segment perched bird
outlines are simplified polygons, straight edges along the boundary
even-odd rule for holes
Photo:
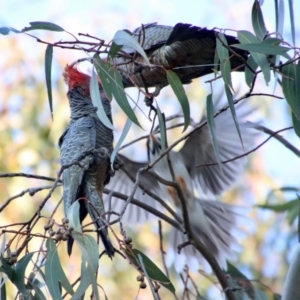
[[[241,158],[222,165],[222,171],[218,165],[197,167],[197,165],[204,165],[217,162],[211,135],[207,123],[189,136],[179,152],[171,151],[169,155],[174,171],[176,181],[181,187],[189,214],[189,220],[193,233],[205,244],[215,256],[224,268],[226,264],[226,258],[234,257],[234,250],[239,245],[231,232],[235,231],[240,212],[239,207],[205,199],[218,195],[230,188],[237,180],[244,169],[246,158]],[[244,153],[252,148],[256,134],[253,125],[244,122],[244,118],[249,116],[252,110],[242,105],[235,108],[243,141],[243,145],[236,130],[235,125],[229,110],[220,113],[215,119],[215,130],[221,161],[232,159]],[[181,203],[174,188],[159,183],[151,174],[146,173],[141,176],[141,183],[142,187],[138,188],[134,197],[144,203],[160,211],[164,211],[163,207],[148,195],[145,190],[155,193],[161,198],[170,201],[181,217],[182,213]],[[138,169],[147,165],[147,162],[137,163],[123,156],[124,164],[124,170],[119,170],[107,187],[125,194],[132,189],[133,184],[126,174],[130,174],[134,179]],[[159,138],[151,134],[148,140],[149,146],[149,161],[152,162],[161,155],[162,149]],[[166,180],[172,181],[166,157],[153,166],[153,171]],[[145,213],[138,206],[130,205],[125,214],[126,222],[134,223]],[[169,237],[168,241],[174,249],[180,244],[188,240],[186,236],[174,228]],[[194,247],[190,245],[181,250],[188,256],[195,256],[202,260]],[[112,210],[119,211],[123,202],[114,198],[111,204]],[[199,196],[195,196],[195,189]],[[200,123],[206,120],[205,116]],[[216,107],[216,111],[220,108]]]
[[[74,164],[64,170],[62,175],[63,183],[63,198],[65,215],[67,215],[68,210],[72,203],[78,199],[80,203],[80,222],[89,214],[101,238],[107,254],[111,259],[114,254],[114,249],[109,238],[107,229],[103,219],[104,208],[103,201],[103,191],[104,185],[108,183],[110,179],[110,155],[113,149],[113,132],[102,124],[97,115],[97,108],[92,105],[89,87],[90,76],[82,73],[72,66],[66,66],[63,76],[68,86],[68,96],[71,113],[71,119],[69,124],[60,138],[59,142],[61,161],[62,166],[67,165],[77,160],[80,156],[89,151],[94,151],[81,158],[76,165]],[[103,92],[100,83],[99,85],[100,93],[103,106],[106,114],[111,121],[111,106],[109,101]],[[67,246],[68,254],[71,255],[74,239],[69,237]]]
[[[122,56],[117,56],[114,60],[114,64],[120,72],[125,88],[135,86],[148,88],[155,87],[155,91],[151,94],[156,97],[162,88],[169,84],[167,79],[166,70],[173,70],[179,77],[183,84],[191,83],[192,79],[209,74],[214,72],[214,69],[219,69],[219,61],[215,62],[217,31],[199,27],[189,24],[179,23],[174,26],[159,25],[156,23],[150,23],[137,28],[133,32],[133,36],[140,44],[143,48],[149,60],[151,67],[145,60],[145,59],[132,48],[128,47],[121,48],[127,55],[126,57]],[[240,57],[230,54],[231,68],[240,71],[244,70],[244,66],[249,54],[247,51],[231,47]],[[225,35],[228,45],[237,44],[240,42],[234,37],[229,35]]]

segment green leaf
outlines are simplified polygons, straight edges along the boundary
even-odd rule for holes
[[[243,143],[242,138],[238,122],[237,116],[235,110],[233,99],[232,93],[231,92],[228,86],[225,83],[224,87],[230,109],[232,117],[234,121],[235,126],[241,142],[242,145]]]
[[[295,200],[289,201],[285,203],[281,204],[269,204],[257,205],[257,207],[265,209],[268,209],[277,212],[282,212],[293,209],[296,205],[299,210],[299,200],[297,199]]]
[[[32,22],[28,23],[32,26],[28,27],[24,27],[26,28],[22,29],[22,32],[25,32],[33,30],[42,30],[55,31],[60,32],[65,30],[61,27],[53,23],[49,22],[43,22],[37,21],[36,22]]]
[[[290,15],[291,29],[293,44],[295,47],[295,21],[294,16],[293,1],[291,0],[289,0],[289,7]]]
[[[280,46],[272,44],[268,42],[261,42],[261,43],[241,44],[235,44],[231,45],[233,46],[240,49],[246,50],[250,52],[257,53],[259,53],[267,55],[280,55],[284,54],[292,48]]]
[[[190,109],[189,102],[184,89],[181,82],[179,78],[175,72],[171,70],[167,70],[167,79],[176,96],[180,103],[183,112],[184,118],[184,127],[183,132],[186,130],[190,123]]]
[[[226,38],[225,38],[224,34],[220,33],[218,33],[217,36],[218,38],[216,40],[217,50],[218,56],[221,61],[224,60],[228,59],[229,55],[228,53],[228,49],[222,45],[228,45]]]
[[[141,266],[141,268],[147,279],[150,287],[151,289],[152,295],[155,300],[159,300],[157,296],[157,294],[154,290],[154,288],[151,280],[148,275],[148,273],[145,266],[143,259],[143,258],[139,253],[138,256],[137,254],[138,258],[138,259]]]
[[[228,49],[222,45],[227,45],[227,41],[224,35],[225,34],[218,33],[217,44],[217,51],[221,62],[220,67],[221,73],[224,81],[228,86],[232,87],[231,76],[231,65],[230,63]]]
[[[164,151],[166,150],[166,138],[167,140],[166,134],[165,119],[163,114],[162,114],[160,109],[158,105],[157,106],[157,112],[159,124],[160,131],[161,145],[161,150]]]
[[[112,43],[109,50],[108,54],[108,58],[113,59],[122,47],[123,46],[117,45],[113,42]]]
[[[12,280],[18,289],[23,295],[24,296],[29,294],[29,291],[27,290],[24,282],[25,274],[26,269],[34,253],[32,252],[27,254],[21,259],[20,259],[14,268],[13,280]]]
[[[300,200],[299,199],[295,199],[298,203],[298,205],[296,205],[289,210],[286,219],[287,217],[288,224],[291,225],[292,225],[295,220],[299,215],[300,204]]]
[[[274,293],[273,296],[273,300],[281,300],[281,298],[282,298],[280,294]]]
[[[300,60],[298,60],[298,62],[296,66],[295,67],[295,82],[294,80],[295,89],[296,105],[294,105],[298,108],[299,114],[296,115],[299,116],[300,114]]]
[[[140,255],[141,256],[144,263],[145,268],[149,277],[150,278],[157,281],[175,295],[175,288],[168,278],[151,260],[144,254],[140,251],[136,249],[126,249],[125,251],[130,260],[133,264],[139,268],[141,267],[140,263],[139,262],[138,255]]]
[[[113,163],[118,152],[123,142],[127,135],[132,124],[132,121],[129,119],[127,119],[125,125],[123,129],[120,137],[111,155],[110,160],[111,167],[114,171],[113,167]]]
[[[230,285],[234,287],[240,287],[241,289],[240,294],[241,292],[242,296],[245,294],[249,296],[250,299],[254,299],[255,295],[255,290],[250,280],[236,268],[231,264],[228,261],[227,263],[227,273],[230,275],[231,283]],[[243,299],[245,298],[240,298]]]
[[[214,149],[217,160],[219,166],[221,171],[223,172],[223,170],[221,162],[220,153],[217,139],[215,131],[214,114],[214,108],[212,98],[212,94],[209,94],[207,97],[206,101],[207,115],[207,121],[210,131],[212,139]]]
[[[105,92],[109,100],[111,100],[113,95],[118,104],[131,121],[140,127],[141,127],[134,112],[129,103],[125,94],[123,85],[122,78],[118,71],[113,68],[109,68],[101,59],[98,55],[95,55],[93,59],[95,67],[100,78]]]
[[[0,27],[0,34],[4,35],[8,35],[11,31],[15,33],[21,33],[21,32],[11,27]]]
[[[298,102],[299,102],[296,97],[296,86],[295,88],[296,82],[296,77],[298,73],[298,69],[296,72],[296,65],[292,63],[289,63],[283,67],[281,71],[283,75],[282,78],[282,87],[284,95],[292,111],[299,120],[300,120],[300,111]]]
[[[103,124],[103,125],[112,130],[114,130],[114,128],[111,122],[105,112],[100,94],[99,90],[98,79],[97,81],[97,76],[93,70],[90,82],[90,92],[92,101],[94,106],[97,107],[97,113],[98,117]]]
[[[68,280],[63,270],[59,260],[55,243],[52,239],[48,238],[46,242],[47,254],[47,259],[45,263],[45,281],[53,300],[54,299],[58,299],[56,300],[62,299],[60,287],[59,282],[70,295],[74,293],[73,289]]]
[[[0,272],[2,272],[6,274],[10,280],[12,282],[13,282],[14,272],[15,272],[13,268],[9,265],[6,259],[2,256],[0,256]]]
[[[30,283],[35,292],[35,299],[38,300],[47,300],[47,299],[43,293],[40,288],[40,284],[41,284],[39,281],[35,279],[34,281]]]
[[[69,227],[71,227],[74,229],[71,233],[72,237],[76,240],[80,240],[83,244],[84,242],[84,237],[83,239],[82,229],[79,217],[79,213],[80,205],[79,201],[75,201],[69,208],[67,213],[67,217],[69,220]]]
[[[128,48],[132,48],[135,50],[145,59],[148,64],[150,64],[150,63],[146,54],[144,50],[135,38],[125,31],[121,30],[120,30],[116,32],[112,40],[116,45],[130,47]]]
[[[284,5],[284,1],[280,0],[281,1],[275,0],[275,7],[276,25],[276,32],[278,32],[280,37],[281,34],[281,37],[283,32],[284,16],[284,10],[285,12]]]
[[[267,296],[263,291],[259,290],[255,290],[255,300],[268,300],[268,297]]]
[[[267,33],[267,29],[266,29],[259,1],[255,0],[253,4],[252,11],[252,25],[255,33],[258,39],[262,41]]]
[[[260,67],[264,76],[264,78],[267,85],[270,80],[270,68],[269,63],[265,55],[255,52],[250,51],[255,61]],[[259,40],[251,33],[247,31],[238,31],[238,38],[241,44],[248,44],[259,43]]]
[[[231,66],[229,58],[221,61],[221,65],[220,68],[223,79],[226,85],[230,86],[232,89],[231,74]]]
[[[294,113],[292,111],[292,119],[294,130],[297,136],[300,138],[300,120],[296,117]]]
[[[53,54],[53,48],[51,45],[47,45],[46,51],[45,54],[45,70],[46,84],[48,97],[50,109],[52,119],[53,121],[53,109],[52,92],[51,73],[52,60]]]
[[[245,80],[248,86],[251,88],[255,75],[256,74],[251,71],[254,70],[252,71],[256,71],[258,65],[254,60],[252,55],[250,55],[247,61],[247,65],[248,65],[253,69],[251,70],[247,67],[246,65],[245,74]]]
[[[81,239],[78,240],[74,234],[74,240],[77,242],[82,254],[81,273],[81,277],[82,279],[79,286],[74,294],[71,299],[73,300],[78,299],[83,295],[89,285],[92,284],[95,299],[100,299],[99,296],[97,285],[94,275],[98,267],[99,249],[95,239],[88,235],[83,235],[83,243]]]
[[[6,300],[6,288],[4,280],[4,277],[3,279],[1,272],[0,275],[0,299],[2,300]]]

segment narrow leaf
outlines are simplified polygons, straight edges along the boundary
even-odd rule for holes
[[[220,68],[223,79],[226,85],[230,86],[232,89],[231,72],[231,66],[229,58],[221,61],[221,65]]]
[[[146,54],[144,50],[135,38],[133,37],[125,31],[121,30],[120,30],[116,32],[112,40],[113,40],[114,43],[120,46],[123,46],[131,48],[135,50],[145,59],[148,64],[150,64],[150,63]]]
[[[122,46],[115,44],[117,43],[112,42],[112,43],[109,50],[108,54],[108,58],[113,59],[122,47]]]
[[[258,65],[254,60],[252,55],[250,55],[247,61],[247,66],[248,64],[251,69],[252,67],[252,70],[250,70],[246,65],[245,74],[245,80],[248,86],[250,87],[252,86],[255,75],[256,74],[251,71],[254,70],[252,71],[256,71]]]
[[[46,84],[48,97],[50,109],[52,119],[53,121],[53,110],[52,91],[51,72],[52,61],[53,53],[53,49],[52,45],[47,45],[46,51],[45,54],[45,70]]]
[[[250,51],[255,61],[260,67],[264,76],[264,77],[266,84],[268,84],[270,80],[270,66],[268,61],[265,55],[255,52]],[[242,45],[243,44],[259,43],[259,40],[251,33],[247,31],[239,31],[238,34],[238,38]]]
[[[143,261],[143,257],[139,254],[136,256],[138,256],[138,260],[141,266],[141,268],[146,277],[150,287],[152,294],[152,295],[155,300],[159,300],[157,296],[157,294],[154,290],[154,288],[151,280],[148,275],[148,273],[145,266]]]
[[[97,76],[93,70],[90,82],[90,92],[92,101],[94,106],[97,107],[97,113],[98,117],[103,124],[103,125],[112,130],[114,130],[114,128],[105,111],[103,105],[99,90],[98,79],[97,81]]]
[[[232,117],[234,121],[234,123],[242,145],[243,145],[242,137],[241,134],[238,122],[237,117],[235,110],[233,99],[232,93],[231,92],[228,86],[225,83],[224,87],[230,109]]]
[[[183,112],[184,118],[184,127],[183,132],[186,130],[190,123],[190,109],[189,102],[184,89],[181,82],[179,78],[175,72],[170,70],[167,70],[167,78],[170,85],[178,99],[180,103]]]
[[[111,167],[114,172],[113,163],[118,152],[123,142],[127,135],[132,124],[132,121],[129,119],[127,119],[125,125],[123,129],[120,137],[111,155],[110,160]]]
[[[166,150],[166,138],[167,140],[166,134],[165,119],[163,114],[162,114],[160,109],[158,105],[157,106],[157,112],[159,124],[160,131],[161,145],[161,150],[164,151]]]
[[[282,87],[284,95],[292,111],[299,120],[300,120],[300,111],[297,98],[296,97],[296,86],[295,88],[296,82],[295,83],[297,71],[296,73],[296,67],[293,63],[289,63],[289,64],[284,66],[281,71],[282,71],[283,76],[282,77]]]
[[[298,62],[295,68],[295,83],[294,81],[295,88],[295,92],[296,102],[295,107],[298,107],[298,110],[300,110],[300,60],[298,60]],[[297,115],[299,115],[298,113]]]
[[[99,252],[97,244],[95,240],[91,237],[87,235],[83,235],[83,242],[81,238],[78,240],[74,234],[74,239],[77,243],[81,251],[82,257],[82,267],[81,272],[85,278],[80,284],[76,292],[71,299],[77,299],[82,296],[88,286],[91,284],[93,289],[95,299],[99,299],[99,295],[96,280],[94,276],[95,273],[98,268],[98,262]]]
[[[12,283],[13,281],[14,273],[14,271],[15,273],[14,268],[13,268],[9,265],[7,261],[4,257],[0,256],[0,272],[2,272],[6,274],[10,280]]]
[[[218,55],[221,61],[224,60],[228,59],[229,55],[228,53],[228,49],[227,48],[223,46],[223,44],[227,45],[227,41],[224,35],[225,34],[219,33],[217,34],[218,38],[216,39],[217,43],[217,49]]]
[[[60,32],[65,30],[61,27],[53,23],[49,22],[43,22],[37,21],[35,22],[30,22],[31,27],[24,27],[26,28],[22,29],[22,32],[25,32],[33,30],[42,30],[55,31]]]
[[[109,69],[103,62],[99,56],[95,55],[93,59],[95,67],[100,78],[105,92],[110,100],[111,95],[113,95],[118,104],[131,121],[141,127],[134,112],[129,103],[125,93],[122,78],[118,71],[113,68]]]
[[[46,242],[47,252],[47,259],[45,265],[45,281],[53,300],[54,299],[58,299],[56,300],[62,299],[60,286],[59,282],[70,295],[74,293],[73,289],[66,276],[61,266],[57,252],[56,246],[53,240],[49,238]]]
[[[18,289],[24,296],[29,294],[29,292],[26,288],[24,280],[25,278],[25,272],[28,265],[34,253],[32,252],[27,254],[16,264],[16,265],[14,269],[13,283],[15,284]]]
[[[295,47],[295,24],[294,13],[293,4],[293,0],[289,0],[289,9],[290,15],[291,29],[293,44]]]
[[[261,43],[241,44],[235,44],[231,45],[233,46],[240,49],[246,50],[250,52],[257,53],[259,53],[267,55],[280,55],[284,54],[288,51],[292,49],[291,48],[270,44],[270,42],[261,42]]]
[[[269,204],[257,205],[257,207],[270,210],[277,212],[284,212],[292,209],[296,206],[299,207],[299,200],[297,199],[295,200],[289,201],[285,203],[281,204]]]
[[[175,295],[175,288],[166,275],[142,252],[136,249],[126,249],[125,251],[131,262],[136,266],[140,268],[141,266],[138,257],[139,254],[141,256],[144,263],[145,268],[149,277],[150,278],[154,280],[159,281],[161,285],[162,285]]]
[[[220,153],[219,149],[216,135],[215,131],[214,114],[214,110],[212,98],[212,94],[209,94],[207,97],[206,101],[207,113],[207,120],[211,135],[214,149],[217,160],[219,166],[221,171],[223,172],[223,170],[221,162]]]
[[[267,33],[267,29],[266,29],[261,8],[259,1],[255,0],[253,4],[252,11],[252,25],[255,33],[258,39],[262,41]]]
[[[71,227],[74,229],[71,233],[71,234],[75,241],[76,240],[78,241],[79,240],[83,243],[84,241],[81,224],[80,225],[79,212],[80,206],[79,201],[75,201],[70,207],[68,210],[67,215],[68,220],[69,218],[69,227]]]
[[[7,299],[6,296],[6,288],[5,284],[4,279],[1,273],[0,274],[0,298],[1,300],[5,300]]]
[[[292,119],[294,130],[297,136],[300,138],[300,120],[296,117],[294,113],[292,111]],[[298,107],[298,111],[300,110]]]
[[[250,299],[254,299],[255,295],[255,290],[250,280],[236,268],[233,265],[228,262],[227,263],[227,272],[231,277],[233,281],[235,287],[241,287],[242,291],[250,297]]]
[[[280,294],[274,293],[273,296],[273,300],[281,300],[282,299]]]

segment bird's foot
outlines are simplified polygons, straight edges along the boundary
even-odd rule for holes
[[[103,147],[100,148],[95,150],[96,154],[95,157],[98,164],[103,162],[104,161],[109,161],[110,157],[110,152],[107,148]]]
[[[115,171],[116,171],[122,168],[124,165],[123,161],[120,159],[118,155],[115,158],[114,162],[113,163],[113,167],[108,170],[110,176],[113,177],[115,173]]]
[[[115,158],[114,163],[113,161],[113,166],[114,170],[118,170],[124,166],[124,164],[120,157],[117,155]]]

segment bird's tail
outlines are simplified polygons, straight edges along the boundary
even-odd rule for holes
[[[115,250],[112,244],[108,234],[107,228],[101,229],[98,225],[98,230],[99,236],[100,236],[105,249],[106,254],[112,259],[113,255],[114,257]]]
[[[235,259],[236,255],[235,252],[241,248],[235,236],[241,231],[237,228],[237,219],[240,218],[246,220],[247,218],[242,216],[241,212],[243,208],[236,206],[222,203],[214,201],[195,199],[196,200],[194,209],[190,212],[189,217],[192,232],[207,248],[216,259],[222,268],[226,269],[226,259]],[[168,266],[174,262],[176,270],[181,271],[185,264],[187,264],[196,271],[195,267],[199,268],[199,264],[208,271],[208,264],[200,253],[191,245],[184,247],[178,255],[177,246],[184,243],[187,241],[187,237],[177,229],[173,228],[170,234],[169,241],[169,246],[167,258]],[[200,226],[203,224],[203,220],[199,220],[199,216],[197,216],[197,211],[201,208],[206,219],[205,222],[209,224],[209,226]]]

